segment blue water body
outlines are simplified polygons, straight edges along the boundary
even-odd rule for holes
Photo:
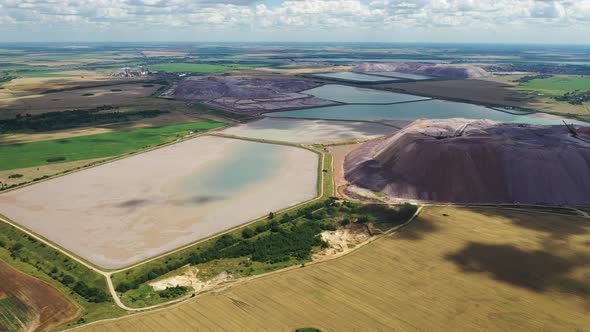
[[[428,76],[415,74],[402,73],[398,72],[368,72],[364,74],[372,75],[376,75],[389,77],[405,79],[416,80],[424,80],[435,79],[435,77]]]
[[[512,114],[477,105],[439,100],[424,101],[387,105],[341,105],[329,107],[323,107],[281,112],[271,113],[267,116],[278,117],[309,118],[316,119],[347,120],[375,121],[382,120],[413,120],[421,118],[439,119],[456,118],[479,119],[487,119],[498,122],[531,124],[550,125],[562,124],[563,118],[546,114],[535,113],[527,115]],[[590,123],[567,119],[567,123],[571,123],[586,126]]]
[[[373,75],[367,75],[358,73],[350,72],[337,72],[335,73],[326,73],[314,74],[310,75],[321,78],[345,80],[353,82],[378,82],[385,81],[383,82],[399,80],[398,79],[385,77],[381,77]]]
[[[360,104],[364,103],[377,104],[389,104],[403,102],[422,100],[429,100],[430,98],[406,94],[383,91],[372,89],[360,88],[342,85],[333,84],[329,84],[312,89],[304,91],[304,93],[308,94],[324,99],[351,104]]]
[[[287,147],[278,145],[249,142],[245,142],[237,148],[231,151],[232,153],[206,170],[197,174],[186,180],[183,184],[184,189],[198,195],[204,195],[212,197],[220,197],[229,196],[243,191],[248,187],[256,184],[275,175],[280,164],[281,155]]]

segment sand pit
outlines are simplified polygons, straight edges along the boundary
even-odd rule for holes
[[[274,118],[265,118],[225,129],[221,133],[234,136],[268,140],[282,141],[296,143],[322,143],[337,142],[353,140],[363,140],[397,132],[397,128],[376,123],[343,121],[313,120],[290,119]]]
[[[256,218],[317,196],[317,177],[318,155],[307,150],[286,146],[256,143],[217,137],[201,137],[187,141],[0,195],[0,212],[13,220],[97,265],[104,268],[121,268],[244,223]]]
[[[185,100],[196,100],[205,102],[214,107],[242,113],[255,114],[267,112],[336,104],[331,101],[323,100],[301,92],[320,85],[309,80],[286,78],[267,79],[223,76],[196,76],[186,78],[164,93],[161,97]]]
[[[419,120],[394,135],[366,143],[349,154],[345,161],[345,177],[351,184],[385,194],[392,199],[401,199],[469,203],[519,203],[553,205],[580,205],[585,206],[590,204],[590,137],[583,128],[578,138],[572,137],[564,126],[545,126],[500,124],[485,120],[450,119],[445,121]]]

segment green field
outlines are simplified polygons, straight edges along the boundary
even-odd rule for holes
[[[180,72],[203,73],[216,73],[223,72],[245,68],[256,67],[260,65],[217,65],[207,64],[185,63],[163,63],[159,64],[151,65],[149,67],[150,70],[170,72],[176,73]]]
[[[529,82],[517,85],[519,89],[539,91],[549,94],[562,94],[569,91],[580,90],[590,90],[590,77],[557,76],[545,79],[535,79]]]
[[[16,169],[50,164],[52,159],[56,162],[65,162],[115,156],[152,146],[173,141],[185,135],[190,131],[203,131],[221,127],[225,123],[210,121],[201,121],[188,123],[150,128],[145,128],[129,131],[83,136],[70,138],[0,146],[0,170]]]

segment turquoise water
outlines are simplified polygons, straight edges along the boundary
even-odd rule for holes
[[[500,122],[551,125],[562,124],[563,118],[546,114],[516,115],[494,110],[489,108],[477,105],[439,100],[424,101],[389,105],[343,105],[305,109],[292,111],[270,113],[269,116],[278,117],[310,118],[317,119],[348,120],[376,121],[381,120],[414,120],[420,118],[441,119],[452,118],[485,119]],[[567,119],[566,122],[586,126],[590,124],[583,122]]]
[[[275,175],[280,164],[281,156],[286,147],[278,145],[249,142],[243,142],[238,148],[234,149],[223,160],[216,163],[206,170],[195,175],[184,181],[183,185],[184,189],[193,193],[210,197],[220,197],[232,195],[245,190],[249,186],[254,185]]]
[[[323,78],[331,78],[351,81],[356,82],[372,82],[389,81],[393,81],[398,79],[392,78],[382,77],[351,72],[338,72],[336,73],[329,73],[313,74],[312,76]]]
[[[420,100],[428,100],[429,98],[412,95],[369,89],[333,84],[329,84],[302,92],[320,98],[344,103],[355,104],[363,103],[378,104],[388,104]]]
[[[434,79],[434,77],[422,75],[396,72],[371,72],[369,73],[365,73],[367,74],[378,75],[397,78],[416,80],[425,80]]]

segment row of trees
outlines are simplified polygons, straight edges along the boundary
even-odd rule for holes
[[[520,83],[526,83],[536,79],[547,79],[553,77],[553,75],[549,74],[539,74],[537,75],[527,75],[522,77],[515,80],[513,80],[513,82]]]
[[[19,260],[23,263],[28,264],[43,272],[50,277],[63,285],[89,302],[99,303],[111,301],[110,295],[103,289],[88,285],[88,283],[80,278],[75,276],[76,269],[73,262],[67,257],[61,258],[59,253],[39,242],[34,238],[27,235],[22,235],[24,241],[11,241],[10,239],[0,240],[0,247],[9,251],[12,259]],[[44,255],[45,259],[48,256],[53,258],[52,260],[44,259],[42,265],[39,261],[40,257],[36,256],[41,252],[51,250],[53,254]],[[63,269],[58,268],[58,264],[62,266]],[[2,228],[9,227],[3,224]],[[5,232],[5,237],[10,233]],[[28,248],[34,245],[34,248]]]
[[[198,248],[191,253],[177,259],[169,258],[164,262],[145,271],[141,270],[137,274],[127,273],[126,280],[117,284],[116,291],[125,292],[131,289],[137,289],[142,284],[188,264],[202,264],[218,259],[228,258],[249,257],[254,261],[272,264],[292,260],[304,261],[309,259],[313,248],[318,246],[323,247],[329,245],[320,238],[320,233],[325,230],[336,230],[337,220],[343,225],[352,221],[361,222],[368,222],[377,221],[381,223],[400,224],[409,219],[415,212],[417,207],[408,203],[394,210],[386,206],[366,205],[349,202],[340,203],[335,199],[331,199],[316,203],[298,210],[292,214],[285,213],[279,218],[273,215],[266,223],[244,229],[239,237],[226,234],[217,239],[213,244],[205,248]]]
[[[585,102],[586,102],[590,101],[590,90],[583,91],[579,90],[574,90],[576,91],[566,92],[564,95],[555,97],[556,100],[560,101],[567,102],[573,105],[581,105]]]
[[[142,118],[152,118],[169,112],[168,111],[154,110],[123,112],[102,112],[108,110],[114,110],[119,108],[117,106],[105,105],[90,109],[80,109],[56,112],[52,112],[36,115],[27,114],[23,115],[19,114],[13,119],[0,120],[0,133],[28,131],[44,131],[65,129],[86,126],[130,121]]]

